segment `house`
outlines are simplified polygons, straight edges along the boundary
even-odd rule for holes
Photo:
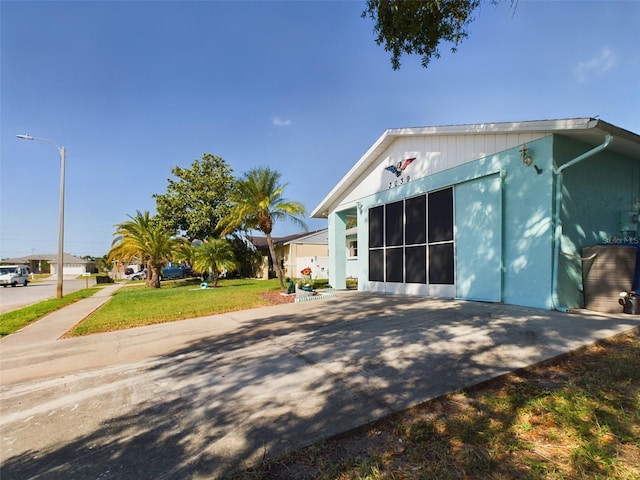
[[[283,270],[283,278],[297,278],[301,277],[300,271],[305,268],[311,268],[312,272],[311,276],[315,279],[328,279],[329,254],[328,247],[328,229],[321,229],[313,231],[295,234],[283,237],[273,237],[277,258],[281,261],[280,265]],[[263,253],[264,261],[261,278],[268,278],[275,275],[265,237],[248,236],[247,238],[255,248]]]
[[[1,260],[5,264],[13,264],[28,265],[32,273],[50,273],[54,276],[57,272],[57,267],[58,259],[57,254],[34,254],[28,256]],[[91,273],[95,271],[96,267],[96,262],[83,259],[70,254],[65,253],[63,257],[63,275],[72,275],[77,276],[86,273]]]
[[[583,249],[602,248],[628,264],[638,263],[638,212],[640,208],[640,136],[596,118],[568,119],[390,129],[384,132],[311,213],[312,218],[328,218],[329,281],[335,288],[345,288],[346,277],[357,275],[359,290],[486,301],[558,310],[585,307],[584,276],[601,269],[584,268]],[[633,272],[622,275],[614,267],[601,283],[611,292],[631,289]],[[618,312],[617,298],[608,299]]]

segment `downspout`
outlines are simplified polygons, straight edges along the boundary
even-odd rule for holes
[[[569,308],[559,305],[558,294],[558,280],[559,256],[561,253],[562,229],[562,225],[560,221],[560,214],[562,205],[563,189],[563,171],[572,166],[602,151],[608,147],[613,139],[612,135],[606,133],[605,141],[601,144],[571,160],[558,168],[554,168],[553,172],[556,177],[555,186],[555,204],[554,219],[553,223],[554,227],[554,242],[552,262],[552,295],[551,297],[553,309],[564,312],[568,312]]]

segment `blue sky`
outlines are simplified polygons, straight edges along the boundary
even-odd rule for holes
[[[519,1],[514,12],[508,2],[480,7],[467,38],[453,55],[443,46],[442,57],[423,70],[417,57],[403,57],[401,70],[393,72],[387,52],[375,44],[371,21],[360,18],[364,1],[236,1],[137,1],[1,1],[0,156],[0,258],[57,252],[59,176],[59,157],[53,145],[16,139],[22,132],[66,146],[65,251],[76,255],[105,255],[110,248],[114,226],[139,210],[155,212],[154,193],[165,193],[172,166],[187,167],[205,152],[224,157],[237,175],[263,164],[279,170],[288,184],[285,197],[302,202],[310,213],[386,128],[600,116],[603,120],[640,134],[640,1]],[[275,236],[298,232],[294,224],[282,223],[275,226]],[[324,228],[327,221],[308,219],[309,229]]]

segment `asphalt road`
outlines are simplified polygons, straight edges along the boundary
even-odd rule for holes
[[[26,287],[19,286],[13,287],[0,288],[0,314],[36,303],[56,296],[56,288],[57,280],[56,276],[51,276],[42,281],[31,283]],[[67,276],[63,278],[63,295],[85,288],[87,285],[87,280],[83,279],[79,279],[75,276]],[[95,278],[89,278],[88,283],[89,287],[95,285]]]

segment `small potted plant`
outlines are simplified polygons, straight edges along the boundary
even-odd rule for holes
[[[301,273],[302,277],[300,281],[301,285],[300,289],[301,288],[304,291],[310,292],[313,290],[312,285],[312,281],[311,274],[312,276],[312,271],[310,267],[305,267],[307,268],[302,269],[300,273]]]

